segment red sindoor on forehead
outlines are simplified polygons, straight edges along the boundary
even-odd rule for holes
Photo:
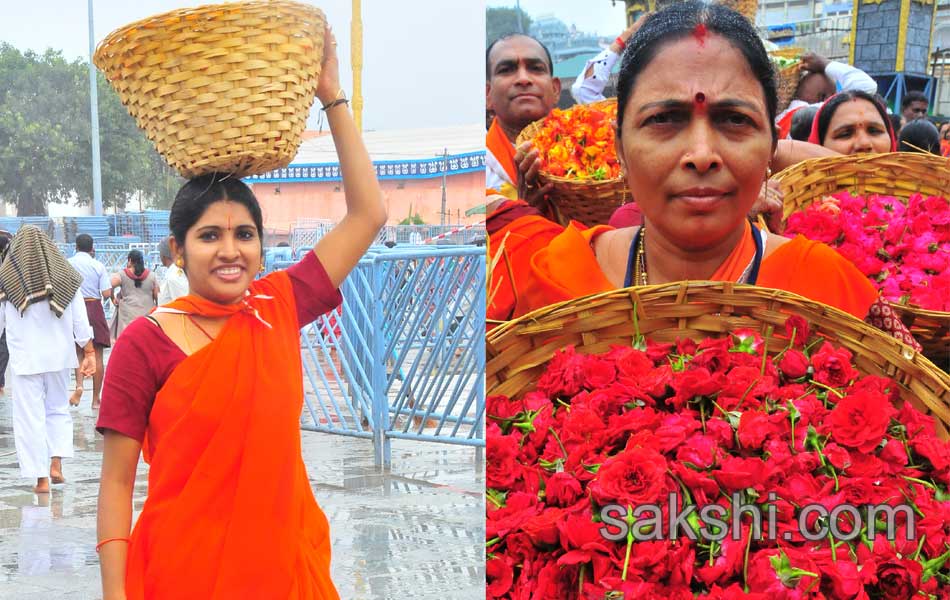
[[[707,108],[706,103],[706,98],[705,94],[701,92],[696,92],[694,99],[694,106],[695,110],[699,113],[705,113]]]
[[[696,40],[699,45],[703,46],[708,32],[707,27],[702,23],[698,23],[694,28],[693,32],[693,36]]]

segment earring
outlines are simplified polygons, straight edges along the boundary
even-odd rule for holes
[[[182,258],[180,257],[176,259],[175,263],[178,268],[183,268],[184,266],[184,262]]]
[[[772,170],[770,165],[768,166],[767,167],[766,178],[767,180],[771,178],[772,174]]]
[[[265,271],[265,267],[263,263],[261,263],[259,270],[260,273],[264,273]]]

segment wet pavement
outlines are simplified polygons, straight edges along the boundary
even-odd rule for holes
[[[434,443],[394,440],[392,444],[392,469],[382,473],[373,466],[372,441],[314,432],[302,432],[302,448],[316,498],[330,521],[333,552],[332,575],[342,599],[484,599],[484,534],[483,477],[475,449]],[[95,528],[102,437],[95,432],[89,379],[81,406],[73,410],[75,458],[64,460],[65,485],[55,485],[51,494],[43,498],[30,491],[35,481],[20,479],[14,450],[9,386],[0,400],[0,600],[84,600],[101,598]],[[134,498],[135,516],[140,511],[146,495],[147,466],[140,462]]]

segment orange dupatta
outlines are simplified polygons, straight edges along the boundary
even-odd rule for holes
[[[179,363],[158,393],[151,412],[143,452],[150,465],[148,497],[130,538],[125,590],[130,600],[264,599],[339,600],[330,577],[329,523],[314,499],[301,454],[299,420],[304,398],[297,317],[290,277],[281,271],[254,283],[244,302],[223,306],[188,295],[158,309],[207,316],[231,316],[215,339]]]
[[[603,226],[582,230],[573,223],[546,241],[543,247],[529,250],[531,256],[522,256],[513,264],[514,294],[511,304],[514,310],[508,318],[514,318],[547,305],[595,293],[617,289],[603,274],[591,244],[596,237],[611,228]],[[765,256],[761,264],[756,285],[789,291],[847,312],[863,320],[878,296],[873,286],[861,272],[832,248],[799,235]],[[748,222],[739,243],[709,280],[716,281],[736,281],[755,253]],[[507,227],[517,228],[523,219],[517,219]]]

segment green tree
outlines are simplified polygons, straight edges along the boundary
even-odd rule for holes
[[[528,33],[532,22],[531,17],[526,13],[518,8],[487,8],[486,13],[486,28],[487,44],[489,44],[501,36],[512,33]],[[519,31],[518,16],[519,10],[521,14],[521,28]]]
[[[15,204],[20,215],[45,215],[48,202],[59,201],[74,195],[80,205],[92,203],[91,126],[89,108],[88,63],[78,60],[68,63],[59,52],[48,50],[41,55],[31,52],[22,53],[8,44],[0,44],[0,138],[0,191],[6,200]],[[102,188],[104,208],[121,207],[133,197],[149,207],[166,207],[182,180],[167,166],[135,123],[103,76],[99,74],[97,84],[99,110]]]

